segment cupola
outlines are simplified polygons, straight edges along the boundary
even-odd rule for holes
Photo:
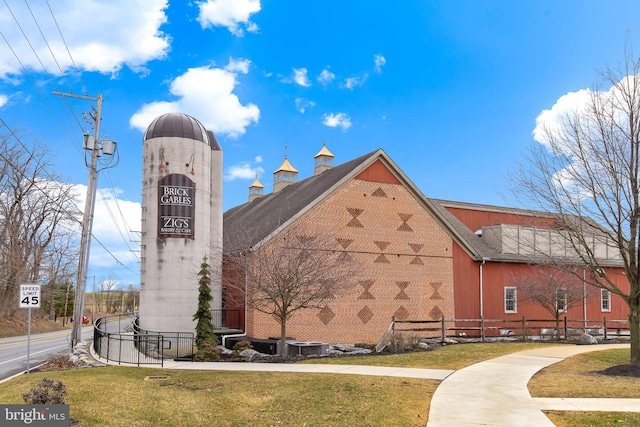
[[[253,201],[254,200],[263,196],[264,191],[264,187],[260,182],[258,179],[258,175],[256,173],[256,177],[254,181],[249,188],[249,202]]]
[[[333,168],[334,164],[334,156],[326,147],[326,140],[324,140],[322,149],[314,157],[314,176],[318,175],[326,170]]]
[[[296,183],[298,180],[298,170],[293,167],[288,160],[286,154],[284,160],[280,167],[274,172],[274,176],[273,193],[277,192],[281,190],[289,185]]]

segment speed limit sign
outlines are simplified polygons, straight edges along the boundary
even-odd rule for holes
[[[40,286],[36,284],[20,284],[20,308],[40,308]]]

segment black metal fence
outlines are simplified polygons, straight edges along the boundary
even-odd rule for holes
[[[94,321],[94,349],[99,356],[109,361],[139,365],[146,364],[157,364],[164,366],[164,359],[192,360],[196,350],[194,333],[182,332],[169,332],[151,331],[140,328],[137,313],[102,316]],[[213,324],[222,328],[240,328],[240,310],[212,310]]]
[[[212,323],[215,328],[219,329],[223,328],[236,329],[241,329],[242,327],[240,320],[240,310],[236,309],[222,309],[220,310],[211,310],[212,318]]]
[[[163,366],[164,359],[162,349],[166,347],[163,335],[140,335],[135,333],[134,326],[137,319],[137,314],[112,315],[104,316],[96,319],[94,326],[94,340],[93,344],[95,352],[101,357],[109,361],[139,365],[144,364],[158,364]]]
[[[94,349],[99,356],[109,361],[132,364],[139,366],[143,364],[157,364],[164,366],[164,358],[175,359],[191,359],[194,353],[194,334],[181,332],[157,332],[145,330],[139,327],[137,313],[132,314],[112,315],[97,318],[94,327]]]
[[[136,346],[140,352],[152,354],[158,353],[161,358],[178,359],[191,359],[195,352],[195,337],[193,333],[181,332],[167,332],[151,331],[145,330],[139,327],[138,317],[133,322],[134,335],[136,338]],[[161,346],[156,348],[156,344],[160,344],[156,337],[161,337]],[[162,351],[157,350],[162,348]]]

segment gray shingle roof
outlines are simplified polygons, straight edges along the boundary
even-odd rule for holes
[[[281,226],[285,224],[319,198],[328,190],[368,160],[374,157],[381,150],[377,150],[325,171],[318,175],[310,177],[286,187],[280,191],[263,196],[255,200],[230,209],[223,214],[223,239],[226,251],[240,249],[244,246],[252,246],[260,242]]]
[[[473,260],[480,261],[487,259],[493,262],[531,263],[536,261],[535,257],[515,254],[504,254],[489,246],[485,241],[447,210],[447,206],[471,209],[487,210],[526,216],[552,217],[552,214],[522,209],[483,205],[426,198],[383,151],[379,149],[286,187],[278,192],[269,194],[230,209],[223,214],[223,240],[226,251],[240,250],[255,246],[283,227],[287,225],[331,193],[346,177],[354,177],[377,159],[383,158],[387,164],[400,178],[408,189],[434,218],[465,251]],[[542,257],[537,261],[544,261]]]

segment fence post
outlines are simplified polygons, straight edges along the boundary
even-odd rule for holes
[[[441,320],[441,325],[442,343],[446,342],[445,341],[446,336],[445,325],[445,317],[446,316],[442,315]]]
[[[523,341],[527,341],[526,332],[526,325],[525,316],[523,316],[522,319],[522,333]]]
[[[484,317],[482,314],[480,319],[481,321],[481,336],[482,342],[485,342],[485,324]]]
[[[603,317],[604,334],[604,339],[606,342],[607,338],[607,324],[606,317]]]
[[[395,335],[395,316],[392,316],[392,325],[391,332],[392,330],[392,335]]]
[[[567,340],[569,339],[568,334],[567,321],[567,317],[565,316],[563,320],[564,326],[564,334],[565,340]]]

